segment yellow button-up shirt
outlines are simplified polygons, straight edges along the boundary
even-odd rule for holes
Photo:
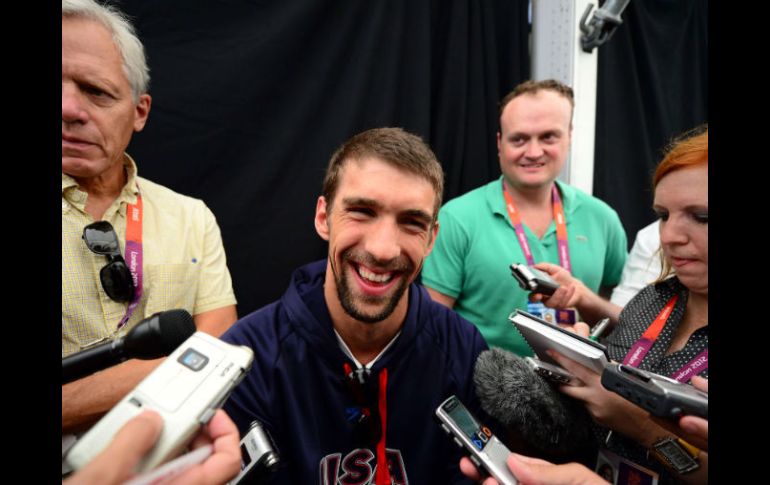
[[[213,214],[203,201],[179,194],[167,188],[137,176],[136,163],[126,154],[127,182],[119,196],[103,215],[103,219],[111,223],[117,233],[124,255],[127,205],[135,203],[140,189],[143,203],[142,237],[143,251],[143,292],[137,308],[119,335],[124,335],[133,325],[159,311],[182,308],[194,315],[236,303],[219,228]],[[62,172],[62,358],[102,339],[115,337],[117,325],[126,312],[128,303],[111,301],[102,288],[98,272],[108,262],[106,257],[91,252],[82,239],[83,227],[95,221],[84,211],[88,194],[81,190],[73,178]]]

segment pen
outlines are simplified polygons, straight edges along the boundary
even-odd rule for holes
[[[589,337],[590,340],[597,341],[606,328],[610,323],[610,318],[608,317],[599,321],[591,330]]]

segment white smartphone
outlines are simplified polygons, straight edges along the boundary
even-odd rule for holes
[[[66,457],[67,463],[75,469],[81,468],[105,448],[119,429],[130,419],[145,409],[152,409],[162,416],[164,424],[161,434],[155,445],[137,466],[137,472],[145,472],[180,454],[202,425],[207,423],[248,371],[253,360],[253,351],[245,346],[235,346],[202,332],[196,332],[167,357],[165,361],[144,379],[115,406],[75,444]]]
[[[484,470],[492,476],[502,485],[518,485],[518,481],[508,468],[506,464],[506,458],[512,453],[487,427],[480,424],[457,397],[453,395],[444,401],[435,411],[443,429],[451,436],[456,444],[470,453],[469,457],[479,470]]]
[[[564,369],[551,363],[545,362],[533,357],[525,357],[524,360],[533,371],[545,378],[558,384],[563,384],[575,386],[582,386],[583,382],[579,379]]]

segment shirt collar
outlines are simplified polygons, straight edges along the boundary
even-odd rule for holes
[[[497,180],[487,185],[486,190],[486,201],[492,212],[507,217],[508,215],[502,187],[503,176],[501,175]],[[568,224],[571,216],[580,204],[580,200],[576,196],[576,189],[573,187],[558,180],[555,182],[560,192]]]
[[[333,329],[341,349],[346,355],[348,357],[351,359],[358,369],[364,368],[371,369],[374,364],[394,343],[400,335],[402,331],[399,331],[374,359],[365,365],[361,364],[354,356],[352,352],[337,331]]]
[[[139,193],[139,188],[137,183],[138,173],[138,169],[136,164],[132,157],[125,152],[125,157],[124,166],[126,167],[127,177],[127,181],[120,196],[125,198],[128,203],[136,203],[136,197]]]
[[[119,198],[129,203],[136,203],[136,196],[139,192],[137,181],[138,173],[138,169],[136,163],[129,154],[124,153],[124,167],[126,167],[127,181],[120,194]],[[62,172],[62,197],[66,197],[70,194],[72,190],[80,190],[77,181],[69,175]]]

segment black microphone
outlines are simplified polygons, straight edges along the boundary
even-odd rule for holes
[[[62,359],[62,385],[73,381],[122,362],[130,358],[147,359],[153,359],[169,355],[195,332],[196,328],[190,313],[182,309],[175,309],[156,313],[135,325],[124,337],[107,342],[66,357]]]
[[[483,410],[505,427],[510,439],[524,442],[526,449],[521,451],[535,452],[556,459],[568,454],[583,454],[586,450],[595,448],[596,444],[592,429],[592,420],[582,403],[561,393],[542,377],[534,372],[522,358],[499,348],[493,348],[480,354],[475,364],[474,375],[475,389]]]

